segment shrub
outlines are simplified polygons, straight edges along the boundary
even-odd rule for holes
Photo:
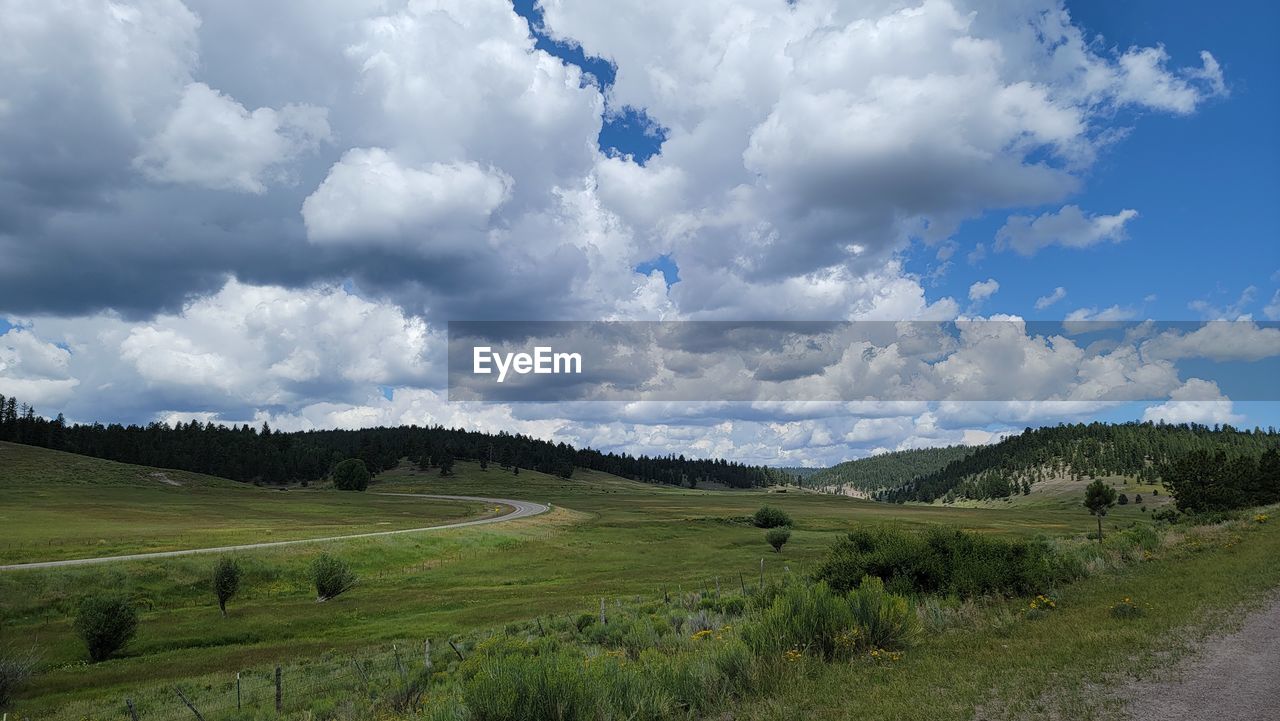
[[[789,540],[791,536],[791,531],[785,527],[772,528],[767,531],[765,535],[765,540],[776,552],[780,553],[782,548]]]
[[[854,632],[855,623],[852,609],[848,601],[824,582],[811,584],[793,584],[781,590],[771,605],[743,627],[742,638],[757,656],[780,656],[790,649],[801,649],[828,660],[851,655],[853,643],[843,642]]]
[[[340,490],[365,491],[371,477],[363,460],[356,458],[340,461],[334,468],[332,474],[335,487]]]
[[[792,520],[786,512],[773,506],[764,505],[753,514],[752,519],[753,523],[758,527],[763,528],[774,528],[792,525]]]
[[[921,623],[917,614],[905,598],[887,593],[881,580],[873,577],[863,578],[858,588],[852,591],[848,596],[853,618],[861,632],[862,641],[868,648],[894,650],[909,647],[921,631]]]
[[[1122,506],[1129,504],[1129,499],[1126,493],[1120,493],[1117,499],[1117,503]]]
[[[35,647],[27,649],[19,650],[15,648],[7,648],[0,651],[0,708],[6,707],[12,699],[14,693],[33,673],[38,661],[38,655]]]
[[[834,545],[814,576],[840,591],[853,590],[867,575],[881,579],[889,592],[904,595],[915,593],[943,593],[969,597],[993,593],[1007,595],[1031,595],[1071,576],[1070,570],[1043,540],[1015,540],[984,536],[956,529],[934,527],[921,531],[911,531],[889,526],[859,528]]]
[[[220,557],[213,570],[213,588],[223,617],[227,616],[226,607],[227,602],[233,598],[238,591],[242,574],[241,570],[236,560],[230,557]]]
[[[86,645],[91,661],[96,662],[107,659],[130,641],[136,633],[138,622],[138,611],[128,599],[119,595],[88,596],[81,601],[74,623],[75,630]]]
[[[321,602],[332,599],[349,590],[355,585],[357,578],[346,562],[328,554],[322,554],[313,560],[310,569],[312,580],[317,593],[317,601]]]

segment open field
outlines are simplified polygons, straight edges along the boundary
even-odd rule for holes
[[[839,535],[859,523],[946,524],[997,534],[1069,536],[1091,530],[1094,520],[1081,508],[972,509],[922,505],[895,506],[815,494],[690,490],[636,483],[605,474],[579,470],[570,481],[525,470],[516,474],[460,462],[452,479],[402,466],[377,478],[372,491],[501,496],[552,504],[552,513],[493,526],[238,553],[246,570],[242,593],[231,603],[229,619],[220,618],[207,581],[213,558],[201,556],[115,563],[94,567],[0,573],[0,643],[36,641],[45,669],[28,685],[17,708],[33,714],[71,704],[77,719],[96,708],[118,710],[120,700],[140,687],[235,671],[326,654],[385,650],[390,642],[444,637],[543,615],[589,611],[599,600],[713,588],[717,578],[729,590],[757,574],[763,557],[768,577],[804,573]],[[84,588],[123,588],[145,608],[139,633],[120,658],[89,665],[69,626],[72,609]],[[306,575],[306,564],[323,549],[349,559],[362,579],[354,590],[329,603],[317,604]],[[766,502],[786,509],[796,521],[794,537],[780,556],[764,545],[761,531],[740,520]],[[1135,509],[1116,508],[1106,522],[1109,529],[1145,520]],[[266,496],[296,502],[314,492],[289,491]],[[265,492],[237,485],[231,490],[251,495]],[[1167,620],[1194,620],[1190,612]],[[1250,585],[1270,583],[1256,574]],[[384,496],[392,504],[413,500]]]
[[[0,442],[0,525],[5,529],[0,541],[0,564],[21,563],[319,537],[425,526],[491,515],[494,509],[478,503],[398,498],[323,489],[273,490],[183,471],[150,468]]]

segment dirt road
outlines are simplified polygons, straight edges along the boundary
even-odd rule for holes
[[[0,571],[15,571],[19,570],[78,566],[132,560],[142,560],[205,553],[230,552],[301,544],[383,536],[458,528],[503,522],[540,514],[549,510],[548,506],[532,502],[509,499],[430,494],[386,493],[380,495],[416,498],[467,501],[506,506],[513,510],[500,516],[419,528],[361,533],[337,536],[204,548],[144,553],[124,555],[5,565],[0,565]]]
[[[1133,699],[1126,709],[1131,721],[1275,721],[1280,718],[1280,595],[1275,595],[1265,608],[1249,616],[1242,628],[1234,633],[1212,638],[1168,672],[1162,680],[1126,688],[1125,693]]]

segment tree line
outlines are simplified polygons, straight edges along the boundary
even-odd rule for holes
[[[447,475],[455,459],[475,461],[486,467],[491,463],[516,472],[525,468],[570,479],[576,466],[649,483],[692,486],[705,482],[745,488],[792,482],[794,478],[781,470],[715,459],[697,459],[675,454],[656,456],[608,453],[506,432],[493,434],[439,426],[400,426],[350,430],[276,431],[265,423],[260,427],[199,422],[155,423],[144,425],[100,424],[68,424],[60,413],[54,420],[41,417],[30,406],[0,395],[0,439],[134,464],[186,470],[247,482],[270,484],[320,480],[329,476],[334,467],[344,459],[359,458],[373,475],[395,466],[406,457],[425,467],[438,467]]]
[[[1238,429],[1230,425],[1172,424],[1145,422],[1110,424],[1097,422],[1030,429],[992,445],[981,447],[943,467],[881,492],[879,499],[893,502],[999,498],[1030,491],[1031,486],[1048,478],[1067,477],[1078,479],[1102,476],[1127,476],[1146,481],[1160,480],[1174,461],[1194,453],[1220,454],[1227,459],[1245,457],[1256,460],[1269,449],[1280,448],[1280,437],[1275,428]]]

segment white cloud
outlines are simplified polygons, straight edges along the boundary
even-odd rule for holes
[[[197,185],[216,190],[229,190],[258,194],[265,192],[267,182],[284,171],[280,166],[331,137],[325,109],[304,105],[287,105],[279,109],[259,108],[251,112],[233,99],[200,82],[187,85],[178,105],[166,124],[135,160],[136,166],[154,180]]]
[[[999,290],[1000,284],[994,279],[987,279],[989,280],[976,282],[969,287],[968,294],[969,299],[974,302],[980,302],[989,298]]]
[[[427,248],[455,243],[484,230],[492,213],[510,196],[512,180],[505,173],[473,163],[432,163],[420,169],[403,167],[385,149],[351,149],[335,164],[322,184],[303,204],[302,211],[310,240],[317,243],[404,244]]]
[[[1051,306],[1064,299],[1067,294],[1066,290],[1063,286],[1058,286],[1050,293],[1037,299],[1034,304],[1035,309],[1039,310],[1043,310]]]
[[[1223,423],[1238,424],[1244,421],[1243,417],[1233,412],[1233,404],[1220,390],[1216,383],[1200,379],[1192,378],[1171,394],[1169,401],[1148,407],[1143,414],[1143,421],[1162,421],[1168,423],[1197,423],[1209,425]]]
[[[1106,242],[1119,242],[1125,238],[1124,226],[1138,215],[1135,210],[1125,209],[1114,215],[1087,215],[1076,205],[1066,205],[1057,212],[1046,213],[1037,217],[1023,216],[1011,216],[997,234],[996,248],[1002,250],[1011,248],[1023,256],[1030,256],[1047,247],[1055,245],[1071,248],[1084,248]]]
[[[37,405],[61,404],[67,401],[78,384],[78,380],[70,376],[69,363],[71,356],[69,351],[39,338],[27,328],[15,327],[0,335],[0,394],[19,398],[22,402]]]
[[[1263,312],[1266,317],[1271,320],[1280,320],[1280,290],[1277,290],[1273,295],[1269,303],[1264,307]]]

